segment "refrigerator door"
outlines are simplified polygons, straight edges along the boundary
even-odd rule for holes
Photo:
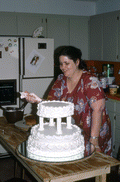
[[[23,78],[31,78],[48,77],[53,77],[54,75],[54,63],[53,59],[54,49],[54,41],[53,39],[35,38],[22,38],[23,44],[23,66],[22,64],[23,70]]]
[[[27,90],[28,92],[33,93],[34,93],[41,98],[42,98],[46,99],[49,92],[54,82],[54,79],[52,78],[41,78],[39,79],[23,79],[22,81],[23,85],[21,86],[23,86],[22,90],[25,91]],[[25,108],[25,112],[23,113],[27,114],[31,114],[30,113],[36,114],[37,110],[37,104],[34,104],[28,103],[26,107]]]
[[[19,92],[19,39],[16,37],[0,37],[0,78],[1,82],[3,80],[14,80],[12,79],[16,80],[16,91]],[[19,98],[17,98],[17,104],[13,106],[15,107],[19,107]]]
[[[16,37],[0,37],[0,80],[10,80],[15,79],[17,84],[16,83],[17,91],[18,93],[19,89],[19,50],[19,39]],[[0,146],[0,158],[3,157],[8,157],[9,155],[9,154],[4,148],[1,144]],[[17,104],[12,106],[17,107],[15,106],[19,107],[19,98],[17,98]],[[0,108],[0,116],[3,116],[3,112]]]
[[[14,37],[0,37],[0,79],[16,79],[14,78],[18,79],[19,68],[18,64],[19,62],[18,60],[19,56],[18,52],[19,48],[19,45],[18,38]]]

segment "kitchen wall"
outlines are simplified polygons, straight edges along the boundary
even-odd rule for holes
[[[96,14],[100,14],[108,12],[120,10],[120,0],[98,0],[96,3]]]
[[[103,61],[93,60],[86,60],[86,63],[88,68],[92,66],[96,68],[98,73],[102,73],[102,65],[105,64],[113,64],[114,66],[114,75],[116,84],[120,85],[120,76],[119,72],[120,68],[120,63],[118,62]]]
[[[4,0],[0,0],[0,12],[4,11],[7,12],[16,12],[33,13],[50,14],[54,14],[71,15],[89,16],[96,14],[95,13],[95,2],[89,2],[70,0]]]

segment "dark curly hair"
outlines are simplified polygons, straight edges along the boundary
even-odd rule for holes
[[[87,66],[84,60],[81,59],[82,55],[82,54],[81,50],[73,46],[63,46],[60,51],[58,55],[58,57],[62,56],[66,56],[70,59],[73,60],[73,61],[75,64],[78,59],[80,60],[80,63],[78,67],[79,69],[83,69],[87,70]]]

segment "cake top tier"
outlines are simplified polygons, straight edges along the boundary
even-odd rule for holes
[[[53,100],[54,101],[44,101],[38,104],[38,108],[37,115],[42,117],[51,118],[67,117],[73,115],[74,113],[74,104],[70,102],[61,101],[57,101]]]

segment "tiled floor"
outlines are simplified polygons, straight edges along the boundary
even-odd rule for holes
[[[9,158],[1,159],[0,160],[0,182],[3,182],[14,177],[14,158],[10,157]],[[120,176],[118,176],[116,172],[116,168],[112,168],[112,170],[111,175],[110,173],[107,177],[107,182],[120,182]],[[37,182],[30,174],[29,172],[25,171],[25,177],[24,179],[28,181],[26,182]],[[18,166],[17,175],[16,177],[21,177],[21,165],[19,164]],[[95,182],[95,181],[94,177],[93,179],[79,181],[82,182]]]

